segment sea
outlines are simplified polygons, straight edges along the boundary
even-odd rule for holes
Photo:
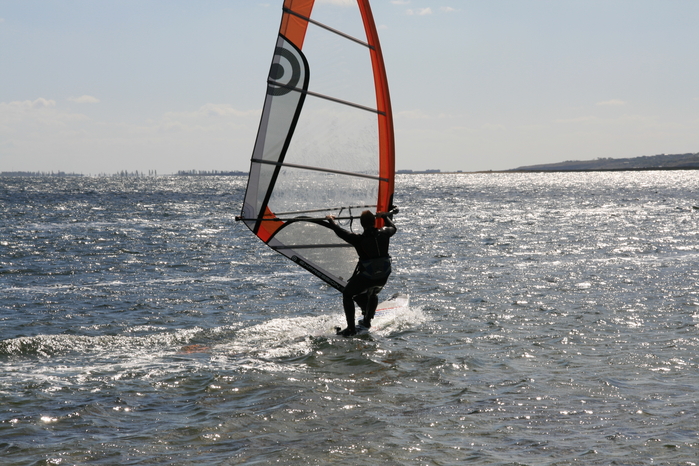
[[[382,328],[355,339],[334,336],[333,327],[344,323],[340,294],[260,242],[234,217],[239,214],[246,181],[245,177],[0,177],[0,464],[4,466],[103,465],[697,465],[699,457],[699,171],[644,171],[640,172],[401,174],[396,181],[397,233],[391,244],[394,271],[381,297],[408,293],[411,303]]]

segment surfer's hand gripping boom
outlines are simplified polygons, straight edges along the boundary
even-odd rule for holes
[[[391,210],[387,212],[378,212],[376,215],[377,218],[392,216],[393,215],[399,213],[399,209],[400,208],[396,207]]]

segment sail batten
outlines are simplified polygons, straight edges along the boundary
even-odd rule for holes
[[[351,176],[362,178],[366,178],[381,181],[390,181],[386,178],[381,178],[377,176],[367,174],[352,172],[330,169],[321,167],[317,167],[302,165],[271,161],[259,159],[253,159],[252,162],[271,165],[307,170],[317,171],[321,172]]]
[[[343,244],[330,244],[308,245],[300,245],[278,246],[271,248],[275,250],[292,249],[309,249],[318,248],[322,249],[329,248],[340,248],[353,247],[346,243]]]
[[[354,228],[361,209],[387,212],[393,207],[394,165],[393,124],[387,80],[376,29],[368,0],[357,0],[355,4],[309,0],[284,0],[282,18],[267,81],[267,90],[251,162],[249,179],[239,219],[268,246],[335,288],[342,290],[353,273],[357,260],[356,251],[335,235],[324,220],[328,214],[348,222],[350,228]]]
[[[278,212],[276,215],[279,217],[287,215],[296,215],[312,213],[316,213],[330,211],[341,211],[355,209],[363,209],[376,208],[376,205],[357,205],[355,206],[331,207],[322,209],[304,210],[300,211],[288,212]]]
[[[319,98],[331,101],[359,109],[364,110],[382,115],[386,115],[386,113],[374,108],[369,107],[356,103],[326,95],[310,91],[287,85],[287,84],[277,82],[272,80],[268,80],[268,84],[293,91]]]
[[[364,46],[373,50],[373,46],[372,46],[366,42],[337,30],[317,21],[315,21],[296,12],[290,9],[284,8],[284,11],[301,19],[315,25],[341,36],[354,42]]]

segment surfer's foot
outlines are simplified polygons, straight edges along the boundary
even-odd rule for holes
[[[364,319],[359,320],[358,325],[367,329],[370,329],[371,327],[371,319],[362,318]]]
[[[347,338],[348,337],[353,336],[357,334],[357,332],[355,328],[346,328],[343,330],[339,330],[339,326],[337,329],[337,335],[340,335]]]

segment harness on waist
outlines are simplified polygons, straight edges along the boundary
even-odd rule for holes
[[[388,255],[383,257],[359,260],[360,275],[373,280],[377,280],[387,278],[390,274],[392,270],[391,267],[391,259]]]

